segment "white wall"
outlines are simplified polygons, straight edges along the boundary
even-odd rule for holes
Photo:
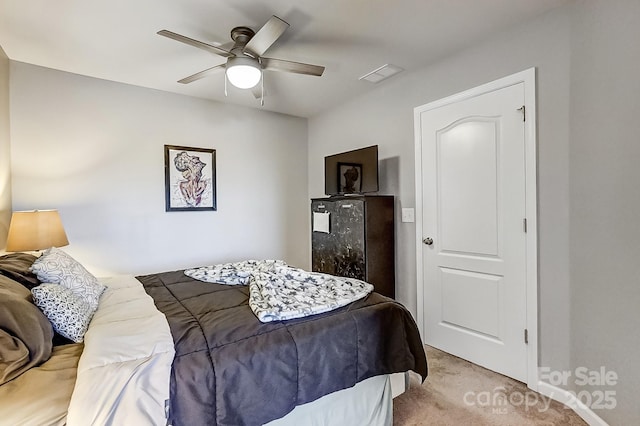
[[[540,340],[541,364],[558,369],[568,368],[570,356],[570,314],[568,309],[570,296],[568,261],[568,149],[569,121],[569,17],[565,9],[543,16],[535,21],[507,32],[422,70],[394,77],[369,94],[311,119],[309,123],[309,191],[312,196],[323,195],[323,156],[343,150],[373,144],[379,144],[381,163],[381,192],[396,195],[396,232],[397,269],[396,296],[415,314],[416,304],[415,224],[400,222],[400,207],[415,207],[413,109],[424,104],[531,67],[537,67],[538,92],[539,220]]]
[[[598,371],[602,365],[619,376],[619,382],[612,386],[580,386],[575,389],[595,395],[604,391],[614,391],[617,402],[616,410],[599,410],[599,414],[612,425],[640,425],[640,407],[638,393],[640,389],[640,374],[637,363],[640,344],[640,184],[640,2],[636,0],[597,1],[583,1],[576,11],[573,22],[571,98],[570,200],[571,204],[570,231],[572,298],[572,365]]]
[[[1,46],[0,49],[0,247],[4,249],[12,211],[11,202],[11,174],[10,151],[10,137],[9,122],[10,118],[9,101],[9,60]]]
[[[294,265],[306,267],[309,261],[308,207],[306,167],[307,151],[307,123],[304,119],[192,98],[11,62],[11,133],[13,209],[58,208],[71,244],[65,249],[98,274],[129,273],[147,273],[249,258],[281,258]],[[164,144],[217,149],[217,212],[164,212]]]

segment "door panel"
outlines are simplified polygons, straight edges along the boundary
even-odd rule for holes
[[[490,336],[499,340],[499,289],[502,279],[498,276],[445,268],[441,268],[442,304],[442,321],[450,325],[461,327],[473,332]],[[476,302],[469,305],[463,302],[469,298]]]
[[[498,166],[496,139],[497,127],[496,119],[468,119],[455,124],[436,134],[438,158],[438,188],[439,220],[442,250],[463,253],[498,256],[498,218],[497,194]],[[474,238],[468,237],[475,234]]]

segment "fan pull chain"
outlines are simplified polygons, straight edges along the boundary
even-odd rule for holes
[[[224,92],[226,98],[228,96],[227,87],[227,82],[228,80],[227,75],[225,70],[224,76],[225,74],[225,77]]]
[[[261,73],[261,77],[260,81],[261,85],[261,94],[260,105],[263,106],[264,106],[264,74],[262,62],[262,58],[260,57],[258,57],[258,62],[260,66]]]

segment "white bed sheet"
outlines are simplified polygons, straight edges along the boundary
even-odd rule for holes
[[[264,426],[333,426],[338,425],[361,426],[390,426],[393,420],[391,380],[389,375],[382,375],[373,377],[358,383],[353,387],[329,394],[313,402],[295,407],[293,411],[282,418],[269,422]]]

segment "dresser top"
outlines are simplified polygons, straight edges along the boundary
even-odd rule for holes
[[[325,197],[311,198],[311,201],[322,201],[326,202],[329,201],[352,200],[372,199],[376,199],[385,198],[392,199],[395,197],[392,195],[378,195],[356,194],[351,195],[338,195],[329,197]]]

